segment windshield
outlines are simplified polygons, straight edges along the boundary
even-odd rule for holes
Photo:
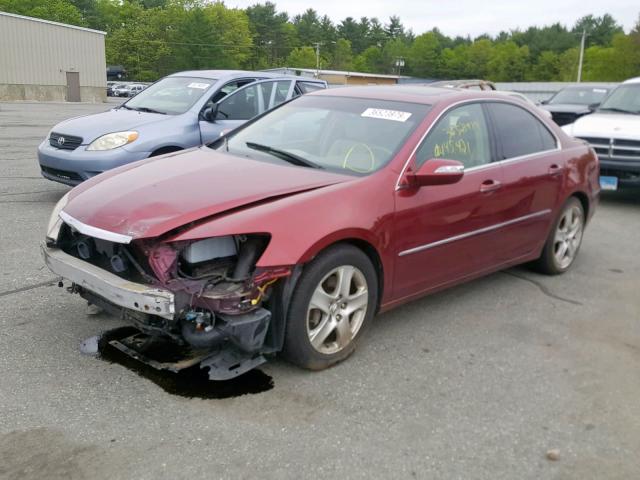
[[[146,109],[168,114],[180,114],[184,113],[195,104],[216,80],[210,79],[191,77],[166,77],[145,89],[125,104],[127,108],[136,109]]]
[[[634,84],[619,85],[604,102],[600,106],[600,110],[613,110],[627,112],[636,114],[640,113],[640,83]]]
[[[585,87],[583,88],[566,88],[557,93],[549,102],[549,104],[565,104],[590,105],[600,103],[609,91],[605,88],[591,87]]]
[[[392,101],[324,96],[303,96],[282,106],[229,136],[227,141],[214,142],[211,147],[237,155],[273,162],[285,162],[355,175],[365,175],[380,169],[390,161],[431,108],[427,105]]]

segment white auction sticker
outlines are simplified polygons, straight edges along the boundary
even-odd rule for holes
[[[208,83],[201,83],[193,82],[195,83],[190,83],[187,88],[206,89],[211,85]]]
[[[393,110],[374,108],[367,108],[360,116],[365,117],[380,119],[396,121],[401,122],[406,122],[410,118],[412,114],[410,112],[406,112]]]

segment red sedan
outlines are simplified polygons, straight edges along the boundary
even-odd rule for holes
[[[44,255],[51,270],[72,282],[72,292],[136,325],[140,333],[112,344],[157,368],[178,369],[197,364],[208,369],[211,379],[231,378],[265,361],[265,357],[280,352],[298,366],[322,370],[351,354],[374,314],[435,291],[521,263],[532,262],[543,272],[556,275],[569,269],[578,254],[585,225],[594,212],[599,193],[597,156],[584,142],[571,138],[534,108],[518,100],[479,92],[419,87],[354,87],[317,92],[291,101],[209,145],[138,162],[99,175],[72,190],[58,203],[49,225]],[[173,363],[158,363],[136,347],[159,336],[184,346],[185,357]]]

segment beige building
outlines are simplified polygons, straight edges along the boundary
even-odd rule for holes
[[[317,71],[315,69],[301,68],[277,68],[266,70],[266,71],[288,75],[307,76],[324,80],[330,85],[390,85],[397,84],[401,77],[397,75],[393,75],[346,71],[328,70],[321,69]]]
[[[0,100],[77,101],[93,102],[105,100],[106,88],[105,32],[28,17],[0,12]]]

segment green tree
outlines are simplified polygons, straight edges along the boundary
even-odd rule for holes
[[[297,15],[293,20],[293,24],[296,28],[298,37],[303,43],[310,44],[323,41],[323,34],[321,20],[315,10],[310,8],[305,11],[302,15]]]
[[[588,15],[578,20],[572,30],[574,34],[579,35],[584,31],[588,33],[586,40],[588,46],[596,45],[605,46],[610,46],[613,40],[614,36],[619,34],[624,33],[622,28],[611,15],[606,14],[600,17],[596,17],[592,15]]]
[[[469,77],[482,79],[487,78],[489,73],[488,64],[493,52],[493,45],[491,41],[487,39],[481,38],[480,40],[476,39],[468,48],[468,63],[467,72]]]
[[[387,36],[390,39],[404,38],[405,30],[400,18],[394,15],[389,18],[389,22],[386,25],[384,29]]]
[[[49,20],[72,25],[84,26],[85,24],[79,9],[67,0],[0,0],[0,11]]]
[[[255,47],[250,62],[251,68],[265,68],[282,64],[297,42],[295,26],[289,20],[288,14],[284,12],[277,12],[276,5],[270,1],[263,4],[256,4],[246,9],[246,13],[249,19],[249,25]]]
[[[442,60],[441,53],[442,49],[437,36],[434,32],[427,32],[417,37],[411,46],[409,50],[407,63],[411,73],[416,76],[430,78],[439,78],[442,73]]]
[[[288,67],[295,68],[316,68],[316,55],[315,50],[311,47],[300,47],[298,48],[294,48],[288,56],[286,61]]]
[[[348,40],[340,38],[336,43],[331,64],[331,68],[338,70],[351,70],[353,67],[353,58],[352,53],[351,44]]]
[[[543,51],[538,57],[535,63],[531,67],[529,72],[527,75],[527,80],[532,81],[556,81],[561,80],[561,62],[560,55],[551,51]]]
[[[518,47],[516,43],[512,41],[496,44],[493,48],[491,56],[487,65],[488,71],[488,78],[494,81],[524,81],[529,54],[529,50],[527,46]]]

